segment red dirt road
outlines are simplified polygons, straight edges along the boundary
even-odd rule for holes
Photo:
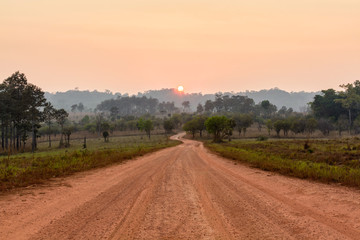
[[[0,197],[0,239],[360,239],[360,191],[339,186],[316,183],[290,178],[240,165],[236,165],[232,162],[209,153],[199,142],[184,140],[184,144],[154,153],[123,164],[78,174],[62,179],[54,179],[46,186],[30,188]]]

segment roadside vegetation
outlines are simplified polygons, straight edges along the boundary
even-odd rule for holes
[[[55,148],[50,150],[40,146],[43,150],[36,153],[23,153],[10,156],[4,156],[0,157],[0,191],[4,191],[16,187],[22,187],[40,183],[49,178],[64,176],[77,172],[102,167],[116,163],[120,163],[138,156],[168,147],[174,146],[180,143],[179,141],[169,140],[165,135],[155,135],[150,139],[146,137],[139,136],[125,137],[115,137],[106,143],[100,138],[87,140],[87,149],[83,149],[83,140],[74,140],[70,148],[64,149]]]
[[[207,114],[204,121],[200,122],[198,116],[184,125],[184,130],[188,132],[188,137],[205,141],[205,146],[222,156],[260,168],[264,170],[272,171],[291,176],[316,180],[324,182],[333,182],[351,186],[360,187],[360,141],[358,137],[360,133],[360,81],[340,86],[345,90],[338,92],[332,89],[322,91],[322,95],[316,95],[313,102],[309,103],[309,111],[302,113],[295,112],[291,109],[284,107],[279,110],[267,100],[255,105],[248,99],[217,95],[215,101],[208,101],[204,106],[213,114]],[[202,138],[199,133],[205,127],[207,134]],[[234,101],[240,102],[233,105]]]
[[[250,165],[264,170],[277,172],[282,174],[296,177],[316,180],[324,182],[332,182],[350,186],[360,187],[360,141],[357,137],[356,139],[330,140],[277,140],[265,141],[243,140],[236,140],[221,144],[209,142],[204,143],[208,148],[224,157],[237,161],[250,164]]]

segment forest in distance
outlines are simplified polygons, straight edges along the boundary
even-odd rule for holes
[[[360,81],[342,86],[343,91],[337,91],[333,89],[323,90],[321,94],[315,96],[306,112],[299,112],[284,106],[280,109],[268,100],[264,100],[256,104],[254,100],[246,96],[215,94],[215,99],[196,106],[196,110],[192,110],[190,101],[183,101],[181,107],[177,107],[172,101],[162,102],[154,98],[131,96],[124,96],[102,101],[93,112],[85,112],[83,103],[72,105],[71,110],[56,109],[44,97],[45,93],[39,87],[27,82],[25,74],[17,72],[5,79],[0,86],[1,140],[1,149],[6,152],[9,148],[24,152],[29,137],[31,137],[31,149],[35,152],[37,139],[46,135],[51,147],[51,136],[60,136],[60,146],[69,145],[70,135],[82,131],[107,136],[115,132],[134,131],[144,131],[149,137],[154,129],[168,133],[182,128],[193,135],[208,130],[205,123],[209,117],[222,116],[221,120],[217,119],[220,129],[216,129],[216,142],[225,137],[231,137],[234,130],[245,137],[247,129],[253,126],[259,130],[259,135],[263,135],[260,131],[265,128],[269,136],[274,133],[277,137],[284,136],[303,134],[310,135],[318,130],[326,137],[334,130],[340,135],[345,131],[351,134],[358,134],[360,130]]]
[[[279,108],[285,106],[288,108],[292,108],[296,111],[306,111],[307,103],[312,101],[315,95],[322,93],[320,92],[307,92],[303,91],[297,92],[288,92],[275,87],[271,89],[256,91],[226,92],[210,93],[191,93],[183,92],[183,94],[178,94],[177,90],[173,88],[168,88],[156,90],[150,90],[131,95],[127,93],[113,92],[109,90],[99,91],[80,90],[77,88],[63,92],[55,92],[53,93],[45,92],[45,97],[55,108],[63,108],[68,111],[71,111],[73,105],[82,103],[84,107],[83,111],[91,112],[103,101],[113,99],[120,97],[127,97],[131,96],[140,97],[154,98],[159,100],[159,102],[174,102],[175,106],[181,107],[183,101],[188,101],[191,103],[190,107],[192,111],[196,111],[196,107],[199,103],[204,104],[208,100],[214,100],[216,94],[219,94],[233,96],[235,95],[246,96],[253,99],[256,104],[264,100],[268,100]]]

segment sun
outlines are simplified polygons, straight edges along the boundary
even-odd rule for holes
[[[183,92],[184,91],[184,87],[180,85],[181,86],[177,86],[179,87],[177,88],[179,92]]]

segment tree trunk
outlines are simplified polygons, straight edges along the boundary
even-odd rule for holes
[[[49,122],[48,127],[48,136],[49,148],[51,148],[51,127]]]
[[[5,129],[5,149],[8,149],[8,124],[6,124]]]
[[[1,144],[3,151],[5,147],[5,140],[4,142],[5,135],[4,131],[5,131],[4,125],[2,121],[2,126],[1,133],[2,131],[1,136]]]
[[[32,152],[34,152],[36,147],[36,138],[35,127],[33,123],[32,124]]]
[[[348,132],[349,130],[349,135],[351,135],[351,127],[352,123],[351,116],[351,109],[349,109],[349,127]]]
[[[11,122],[10,124],[10,136],[9,134],[10,140],[10,149],[13,149],[13,127]]]
[[[17,129],[16,134],[16,143],[17,151],[21,150],[20,149],[20,136],[19,129]]]
[[[60,141],[60,145],[59,143],[60,147],[63,147],[63,125],[61,125],[61,132],[60,135],[61,133]]]

